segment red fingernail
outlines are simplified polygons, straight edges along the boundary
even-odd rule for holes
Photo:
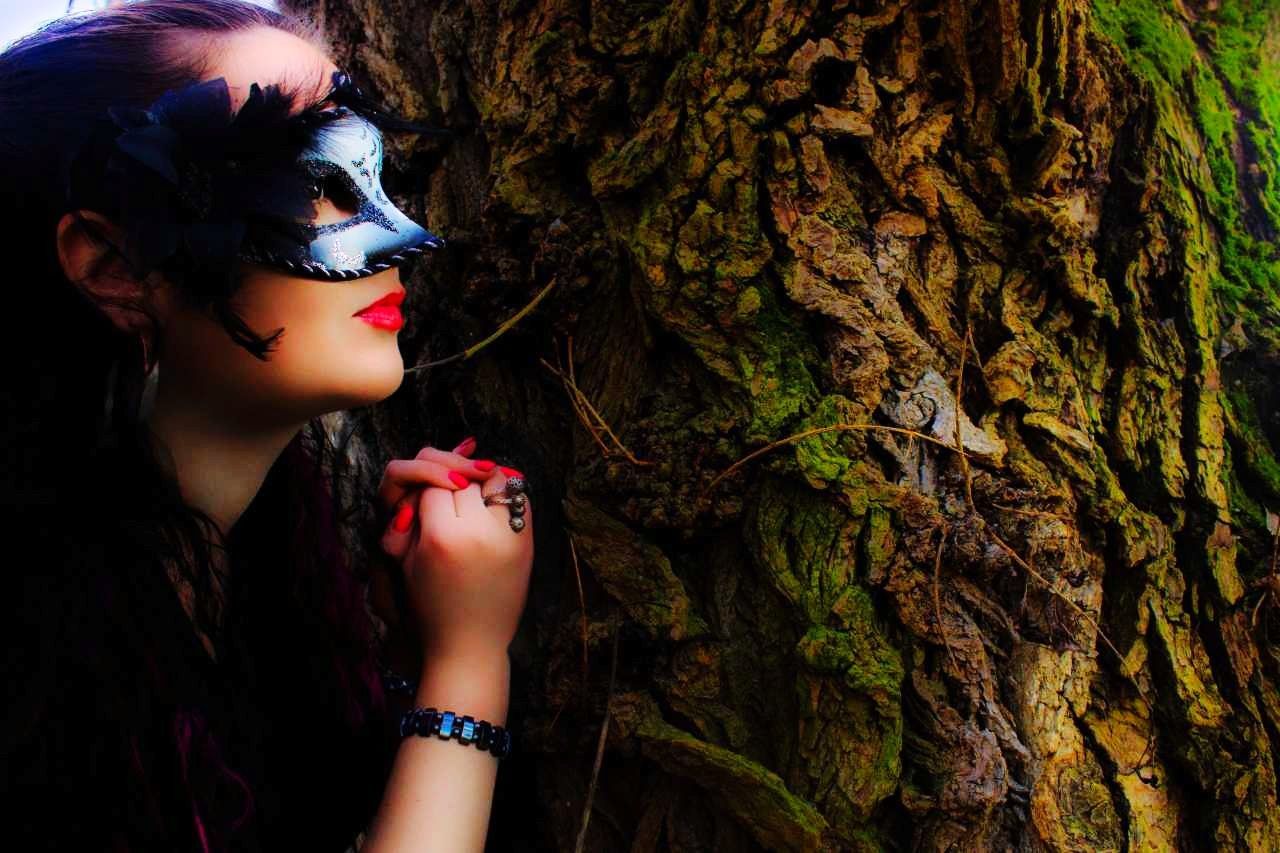
[[[464,454],[475,448],[476,440],[474,436],[469,436],[460,442],[453,450],[453,453]]]
[[[410,528],[414,514],[414,508],[412,504],[405,504],[400,508],[395,517],[392,525],[395,532],[404,533]]]
[[[487,472],[493,469],[496,463],[491,460],[480,460],[474,462],[475,467],[482,472]]]
[[[513,468],[503,466],[500,470],[508,477],[519,477],[523,478],[524,475],[519,471]]]
[[[460,488],[466,487],[469,483],[468,479],[463,475],[456,471],[449,471],[449,479]]]

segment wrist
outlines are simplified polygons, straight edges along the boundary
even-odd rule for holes
[[[505,726],[510,686],[510,662],[508,654],[504,652],[460,655],[456,654],[430,657],[424,662],[414,699],[416,706],[448,710],[486,720],[492,724]]]

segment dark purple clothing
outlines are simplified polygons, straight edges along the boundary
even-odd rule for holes
[[[142,850],[279,851],[346,851],[375,814],[398,742],[388,710],[372,712],[366,725],[351,727],[341,716],[344,693],[327,658],[318,654],[320,622],[279,604],[288,599],[274,582],[282,575],[260,566],[235,567],[232,577],[252,580],[233,589],[215,664],[197,635],[164,569],[102,536],[41,546],[62,549],[44,570],[28,565],[8,573],[20,583],[4,607],[4,714],[0,745],[0,801],[11,816],[4,831],[6,848],[18,850]],[[184,728],[191,745],[186,763],[175,749],[175,732]],[[200,734],[205,719],[218,749]],[[217,831],[240,819],[228,838]],[[192,815],[193,792],[200,821]]]

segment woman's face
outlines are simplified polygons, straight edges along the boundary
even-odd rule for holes
[[[159,395],[223,416],[231,416],[238,427],[295,425],[325,412],[371,404],[387,397],[399,387],[405,373],[396,330],[355,316],[362,309],[392,293],[403,293],[399,270],[394,267],[364,278],[335,282],[297,277],[251,264],[243,264],[244,280],[230,304],[256,334],[265,337],[284,327],[265,363],[235,343],[215,317],[185,306],[170,293],[163,297]],[[308,43],[284,32],[266,28],[247,31],[226,39],[205,79],[226,78],[235,110],[246,100],[250,84],[315,82],[315,90],[295,105],[295,111],[327,93],[335,64]],[[317,201],[317,224],[340,221],[354,214],[325,199]]]

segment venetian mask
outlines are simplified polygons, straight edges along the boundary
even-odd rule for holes
[[[411,219],[387,197],[381,183],[383,144],[381,131],[372,122],[345,106],[330,111],[339,115],[317,128],[314,143],[304,150],[295,165],[308,176],[309,196],[314,200],[327,197],[339,211],[351,212],[349,218],[321,225],[281,221],[251,229],[240,258],[275,267],[297,274],[332,279],[349,279],[375,274],[426,250],[442,248],[446,242]]]

